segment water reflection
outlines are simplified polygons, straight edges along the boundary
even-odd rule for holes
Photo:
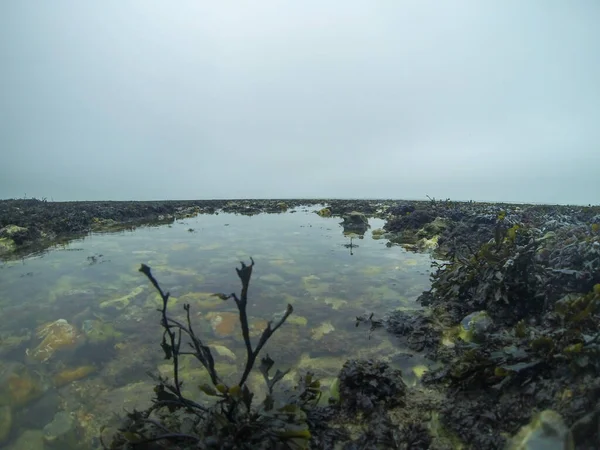
[[[215,292],[237,292],[240,286],[234,268],[251,255],[256,262],[250,289],[248,310],[254,339],[274,313],[291,303],[295,311],[263,350],[275,360],[277,368],[293,368],[287,378],[292,379],[308,368],[319,376],[325,389],[332,383],[346,358],[375,356],[388,359],[404,371],[410,383],[415,377],[413,369],[423,364],[419,357],[395,345],[385,333],[375,332],[369,340],[364,328],[355,328],[356,317],[372,313],[378,318],[392,308],[415,309],[414,299],[429,285],[429,256],[386,246],[386,240],[374,238],[372,232],[384,225],[382,220],[368,220],[368,229],[351,231],[336,218],[321,217],[311,211],[268,215],[204,215],[158,227],[147,227],[110,234],[94,234],[24,260],[4,262],[0,267],[0,304],[3,320],[0,324],[0,416],[11,423],[0,441],[13,444],[28,430],[42,440],[44,434],[61,432],[61,439],[71,443],[73,429],[90,445],[107,419],[124,407],[140,407],[152,395],[152,381],[146,376],[147,371],[170,375],[170,366],[160,353],[159,297],[138,269],[141,263],[149,265],[163,287],[172,293],[171,315],[183,317],[183,303],[190,303],[196,332],[203,335],[218,356],[219,373],[233,377],[243,363],[244,347],[240,338],[235,305],[210,296]],[[202,383],[207,374],[191,359],[181,369],[189,389]],[[255,374],[248,381],[259,394],[263,388],[260,375]],[[63,411],[67,411],[74,422],[66,421]]]

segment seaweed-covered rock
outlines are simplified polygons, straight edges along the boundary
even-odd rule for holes
[[[422,311],[412,311],[408,313],[404,311],[399,310],[391,312],[384,322],[384,325],[387,331],[397,336],[405,337],[408,347],[412,350],[417,351],[430,350],[436,347],[439,343],[441,338],[442,332],[433,322],[430,312]]]
[[[408,214],[395,217],[390,220],[385,224],[384,229],[390,232],[401,232],[407,230],[418,230],[435,219],[434,213],[430,211],[422,209],[417,209]]]
[[[444,231],[448,228],[448,220],[438,217],[431,222],[422,227],[417,233],[417,237],[421,238],[425,238],[429,239],[435,236],[438,236]]]
[[[0,230],[0,238],[11,239],[15,244],[19,245],[23,243],[28,237],[30,233],[28,229],[24,227],[22,227],[15,225],[8,225]]]
[[[382,406],[389,408],[401,405],[404,399],[406,387],[402,379],[401,371],[391,369],[386,362],[370,360],[349,360],[344,365],[339,376],[339,390],[341,407],[352,412],[360,411],[368,414],[373,412],[377,407]]]
[[[341,224],[345,232],[353,232],[359,234],[364,234],[370,227],[368,219],[364,213],[353,211],[343,216],[343,221]]]
[[[574,450],[575,448],[572,435],[569,429],[565,424],[560,414],[552,410],[544,410],[533,418],[530,424],[523,427],[519,432],[507,445],[506,450]]]
[[[401,203],[389,208],[387,211],[390,214],[394,216],[403,216],[412,213],[416,209],[415,205],[407,203]]]

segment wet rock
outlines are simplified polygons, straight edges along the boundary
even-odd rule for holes
[[[318,215],[322,217],[331,217],[332,213],[330,209],[328,208],[323,208],[317,212]]]
[[[525,426],[507,443],[506,450],[574,450],[574,445],[573,438],[569,429],[565,424],[560,414],[552,410],[544,410],[533,418],[530,424]]]
[[[368,414],[374,411],[379,405],[388,409],[402,404],[405,394],[406,387],[402,379],[401,371],[391,369],[386,362],[370,360],[349,360],[344,365],[339,376],[339,390],[341,406],[348,411],[361,411]]]
[[[10,405],[0,406],[0,444],[6,441],[9,437],[12,426],[12,410]]]
[[[34,349],[27,352],[28,357],[32,360],[38,362],[45,362],[52,358],[56,352],[61,352],[74,349],[83,342],[82,337],[78,332],[76,328],[70,324],[64,319],[60,319],[53,322],[40,326],[37,330],[36,334],[37,338],[42,340]]]
[[[15,442],[7,450],[44,450],[44,433],[40,430],[26,430],[22,432]]]
[[[72,448],[77,448],[79,439],[78,436],[77,424],[74,418],[67,411],[61,411],[56,413],[52,421],[43,428],[44,440],[47,445],[51,448],[59,449]]]
[[[467,342],[476,342],[480,343],[485,341],[487,335],[493,327],[493,322],[492,320],[486,311],[479,311],[467,315],[461,322],[461,329],[459,335],[461,338]]]

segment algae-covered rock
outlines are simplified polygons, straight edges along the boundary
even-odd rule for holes
[[[0,444],[6,441],[9,437],[12,426],[12,410],[10,405],[0,406]]]
[[[347,305],[348,303],[347,301],[339,298],[329,297],[325,297],[323,300],[325,304],[330,306],[334,310],[338,310],[343,307]]]
[[[331,217],[332,213],[330,209],[328,208],[323,208],[317,212],[318,215],[322,217]]]
[[[291,314],[286,320],[286,324],[296,325],[301,326],[306,326],[308,322],[307,318],[299,315]]]
[[[96,368],[91,365],[85,365],[74,368],[62,370],[54,376],[54,383],[56,387],[60,387],[68,384],[74,381],[82,379],[95,372]]]
[[[86,339],[89,344],[111,343],[121,338],[122,337],[122,333],[116,330],[112,324],[98,320],[85,320],[82,325],[82,330]]]
[[[545,410],[535,416],[529,424],[524,426],[506,445],[506,450],[572,450],[575,448],[572,435],[569,429],[564,422],[560,414],[552,410]]]
[[[438,217],[437,218],[420,229],[417,233],[417,237],[422,238],[431,238],[435,236],[438,236],[445,231],[448,227],[448,220]]]
[[[313,340],[318,340],[322,339],[325,335],[334,331],[335,327],[328,321],[322,323],[317,327],[311,330],[311,336]]]
[[[45,362],[52,358],[55,353],[60,351],[71,350],[77,347],[82,341],[82,337],[74,326],[70,324],[64,319],[57,319],[59,320],[40,326],[37,330],[36,335],[41,341],[34,349],[27,352],[28,357],[32,360],[38,362]]]
[[[378,228],[371,231],[373,239],[378,239],[382,238],[386,231],[380,228]]]
[[[353,232],[362,235],[370,228],[366,215],[357,211],[353,211],[343,216],[343,221],[341,224],[345,232]]]
[[[0,256],[9,254],[13,252],[16,248],[16,245],[12,239],[8,238],[0,238]]]
[[[0,239],[5,239],[13,241],[16,245],[22,244],[27,238],[29,234],[29,229],[15,225],[8,225],[0,230]]]
[[[488,333],[493,326],[493,322],[486,311],[478,311],[468,315],[461,321],[459,335],[465,342],[483,342],[486,338]]]
[[[109,300],[100,303],[100,308],[104,308],[113,307],[119,310],[126,308],[130,303],[136,297],[146,290],[147,286],[145,285],[140,285],[134,289],[129,293],[127,295],[116,298]]]

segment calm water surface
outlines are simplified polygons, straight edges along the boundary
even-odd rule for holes
[[[289,385],[308,369],[321,378],[326,393],[346,358],[357,357],[383,357],[402,370],[408,383],[413,383],[424,361],[394,343],[382,330],[368,338],[366,327],[355,327],[355,317],[373,311],[378,317],[395,308],[416,309],[415,298],[429,286],[430,255],[408,252],[398,246],[386,247],[386,239],[375,240],[369,230],[362,239],[353,238],[351,249],[337,218],[321,218],[310,208],[291,213],[244,216],[226,214],[208,215],[182,220],[168,226],[140,228],[132,232],[95,234],[41,255],[0,265],[0,383],[0,420],[9,413],[12,425],[3,446],[14,449],[18,439],[51,439],[53,435],[68,436],[60,426],[74,429],[76,437],[95,447],[100,426],[125,408],[143,405],[152,395],[152,382],[146,371],[170,376],[170,366],[160,351],[159,298],[149,282],[138,270],[141,262],[149,265],[164,289],[170,291],[174,299],[170,309],[172,316],[182,317],[182,303],[190,303],[196,333],[213,347],[219,370],[227,380],[233,381],[245,359],[234,302],[223,302],[208,294],[218,292],[239,293],[240,283],[234,269],[252,256],[256,262],[249,292],[249,310],[254,341],[272,316],[283,311],[289,302],[295,312],[264,347],[280,369],[292,369],[286,378]],[[195,386],[208,379],[197,362],[189,359],[182,369],[189,395],[200,396]],[[250,385],[259,393],[264,391],[259,375],[251,376]],[[61,424],[60,411],[70,413],[69,425]],[[382,220],[370,219],[371,229],[382,227]]]

